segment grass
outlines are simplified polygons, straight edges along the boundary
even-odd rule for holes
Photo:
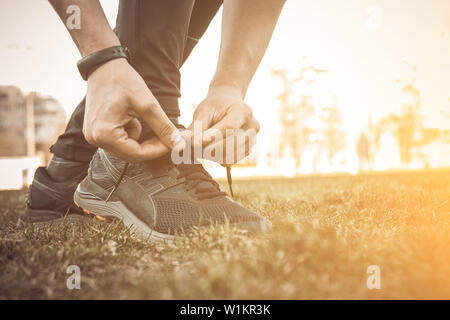
[[[273,224],[272,233],[256,236],[249,236],[225,227],[211,228],[180,237],[173,244],[159,244],[145,243],[135,239],[126,228],[117,223],[107,224],[90,221],[80,226],[67,225],[42,229],[31,228],[21,229],[14,224],[24,207],[25,191],[0,192],[0,299],[112,299],[375,299],[412,299],[425,298],[450,299],[450,172],[430,173],[408,173],[364,176],[318,177],[245,181],[236,181],[234,187],[237,201],[269,218]],[[69,276],[66,272],[68,265],[78,265],[81,269],[81,290],[67,290],[66,281]],[[369,265],[379,265],[381,272],[381,290],[368,290],[366,269]]]

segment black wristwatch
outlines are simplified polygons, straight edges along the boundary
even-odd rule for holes
[[[84,80],[86,80],[91,72],[96,68],[108,61],[119,58],[126,58],[128,61],[129,59],[128,49],[121,46],[115,46],[106,48],[88,55],[84,57],[77,62],[77,66],[81,75]]]

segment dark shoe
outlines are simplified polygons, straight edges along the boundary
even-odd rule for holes
[[[241,206],[228,197],[220,189],[218,185],[200,164],[185,165],[174,165],[168,156],[159,159],[146,162],[127,164],[103,150],[99,149],[94,156],[91,162],[88,174],[78,187],[74,195],[74,200],[84,211],[106,218],[118,218],[127,226],[131,226],[141,238],[152,240],[172,239],[175,233],[189,232],[195,227],[229,223],[230,226],[254,232],[265,231],[271,229],[271,223],[263,217]]]
[[[36,170],[33,182],[29,190],[28,198],[26,208],[24,212],[20,217],[18,223],[20,225],[25,225],[29,223],[33,224],[42,225],[57,224],[68,221],[78,221],[86,219],[86,215],[73,203],[73,195],[79,182],[86,176],[87,170],[87,164],[80,163],[78,167],[70,167],[72,171],[68,179],[61,181],[57,181],[50,176],[47,167],[40,167]]]

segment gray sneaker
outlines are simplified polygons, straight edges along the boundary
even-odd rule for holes
[[[88,175],[79,185],[74,195],[74,202],[86,212],[106,219],[115,218],[122,220],[125,225],[132,227],[141,238],[152,240],[168,240],[173,238],[175,233],[189,232],[195,227],[229,223],[230,226],[253,232],[261,232],[271,229],[271,224],[266,218],[243,207],[232,200],[221,191],[218,185],[200,164],[186,164],[174,165],[171,161],[169,156],[146,162],[127,164],[103,150],[99,149],[94,156],[90,164]]]

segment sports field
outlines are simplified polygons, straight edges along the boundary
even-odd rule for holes
[[[311,177],[285,179],[235,180],[234,187],[236,200],[268,217],[274,223],[272,232],[262,235],[249,235],[224,227],[211,228],[180,237],[171,244],[146,243],[136,239],[118,223],[104,223],[88,219],[83,225],[75,226],[70,224],[42,229],[16,227],[16,221],[24,206],[26,191],[0,191],[0,298],[75,299],[101,299],[105,298],[144,299],[343,299],[450,298],[450,171],[397,173],[360,176]],[[66,282],[70,275],[66,272],[69,265],[78,265],[81,271],[81,289],[68,290]],[[368,270],[370,265],[379,267],[381,289],[369,290],[367,286]]]

